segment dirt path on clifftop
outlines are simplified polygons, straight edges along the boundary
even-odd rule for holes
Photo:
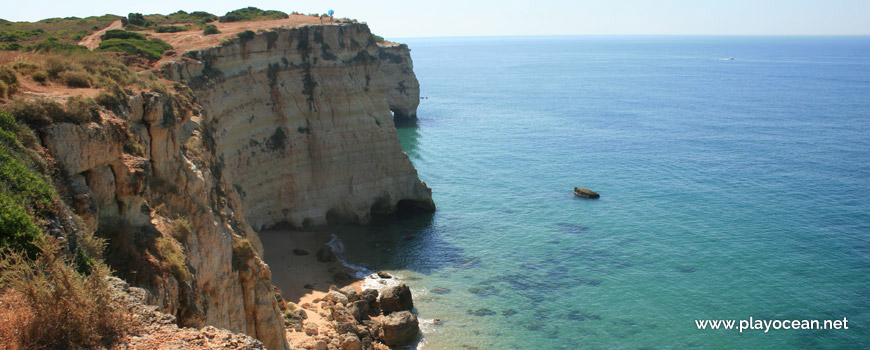
[[[92,34],[85,37],[80,41],[76,44],[87,47],[89,50],[93,50],[98,47],[101,40],[100,38],[106,31],[114,29],[122,29],[122,24],[121,20],[116,20],[118,21],[113,22],[107,27],[95,32]]]

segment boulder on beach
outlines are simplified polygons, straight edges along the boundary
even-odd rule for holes
[[[419,323],[417,317],[408,311],[399,311],[391,314],[385,317],[381,322],[378,328],[378,338],[385,344],[389,346],[396,346],[406,344],[413,340],[419,331]]]
[[[394,312],[411,310],[413,307],[413,302],[410,288],[403,283],[384,289],[381,294],[379,299],[381,308],[385,315]]]
[[[330,246],[325,246],[319,250],[316,254],[316,257],[319,262],[333,262],[337,261],[337,259]]]
[[[581,197],[584,198],[589,198],[593,199],[601,197],[598,193],[591,190],[585,188],[575,187],[574,188],[574,192],[575,196]]]

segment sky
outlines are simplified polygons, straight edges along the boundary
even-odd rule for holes
[[[194,0],[190,1],[151,0],[147,1],[98,1],[94,0],[38,1],[0,0],[0,18],[15,21],[32,21],[52,17],[83,17],[108,13],[122,15],[132,12],[169,14],[181,9],[190,12],[200,10],[222,15],[231,10],[250,6],[287,12],[324,13],[331,9],[335,11],[335,16],[352,18],[368,23],[373,32],[388,38],[444,36],[574,35],[581,34],[752,35],[870,35],[870,0],[558,0],[512,0],[490,1],[456,0],[423,1],[407,0],[257,1]]]

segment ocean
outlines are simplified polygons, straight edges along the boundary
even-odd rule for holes
[[[423,38],[400,39],[410,46],[422,97],[418,122],[397,126],[402,146],[432,191],[438,210],[432,215],[334,229],[345,246],[344,258],[352,264],[399,275],[412,289],[424,333],[419,349],[692,349],[870,348],[870,37],[586,36],[551,37]],[[698,330],[696,319],[747,319],[768,320],[848,320],[848,330]],[[600,200],[581,199],[572,195],[575,185],[600,192]]]

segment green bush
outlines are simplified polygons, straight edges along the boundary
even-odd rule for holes
[[[220,18],[219,22],[231,22],[255,20],[274,19],[281,19],[290,17],[285,13],[280,11],[270,10],[265,11],[255,7],[248,7],[246,8],[240,9],[229,12]]]
[[[126,39],[147,40],[143,34],[122,30],[116,29],[106,31],[101,37],[100,36],[101,40],[116,39]]]
[[[86,72],[82,71],[73,71],[67,70],[59,73],[58,77],[62,83],[70,87],[77,88],[87,88],[91,87],[91,75]]]
[[[32,255],[36,253],[33,247],[37,240],[41,235],[39,228],[34,224],[33,220],[23,207],[5,192],[0,192],[0,247],[12,247],[19,250],[27,250]]]
[[[33,73],[36,71],[44,69],[41,64],[34,63],[27,61],[20,61],[15,63],[12,67],[19,73],[24,75],[28,75]]]
[[[206,35],[220,34],[221,33],[216,26],[212,24],[209,24],[204,27],[203,34]]]
[[[154,30],[158,33],[173,33],[185,31],[190,29],[190,27],[186,26],[159,26]]]
[[[89,50],[86,47],[78,45],[72,44],[68,44],[60,42],[57,38],[53,37],[49,37],[44,41],[40,43],[30,46],[26,48],[28,51],[43,52],[72,53],[70,52],[84,52]]]
[[[43,70],[39,70],[32,73],[31,76],[33,80],[41,84],[45,84],[48,78],[48,74],[47,72]]]
[[[189,13],[182,11],[178,11],[165,17],[169,20],[169,23],[206,23],[211,22],[218,19],[218,16],[212,14],[207,12],[201,11],[196,11]]]
[[[375,34],[371,34],[371,37],[373,41],[377,43],[381,43],[385,42],[385,39],[381,36]]]
[[[9,89],[6,83],[0,81],[0,99],[4,99],[9,95],[8,91]]]
[[[17,90],[19,83],[16,72],[8,66],[0,66],[0,83],[4,83],[5,87],[5,93],[0,93],[0,98],[15,93]]]
[[[35,240],[42,234],[31,215],[41,216],[50,214],[53,210],[55,193],[47,178],[39,172],[34,158],[39,156],[28,153],[25,145],[32,142],[24,139],[32,137],[32,131],[25,127],[18,124],[12,114],[0,110],[0,248],[9,247],[25,250],[32,254],[36,252],[34,246]]]
[[[237,34],[237,36],[243,40],[243,41],[252,39],[255,37],[256,33],[250,30],[246,30]]]
[[[173,49],[173,47],[167,43],[159,39],[144,40],[132,39],[109,39],[101,42],[96,50],[97,51],[108,51],[121,52],[144,57],[151,59],[159,59],[165,51]]]

